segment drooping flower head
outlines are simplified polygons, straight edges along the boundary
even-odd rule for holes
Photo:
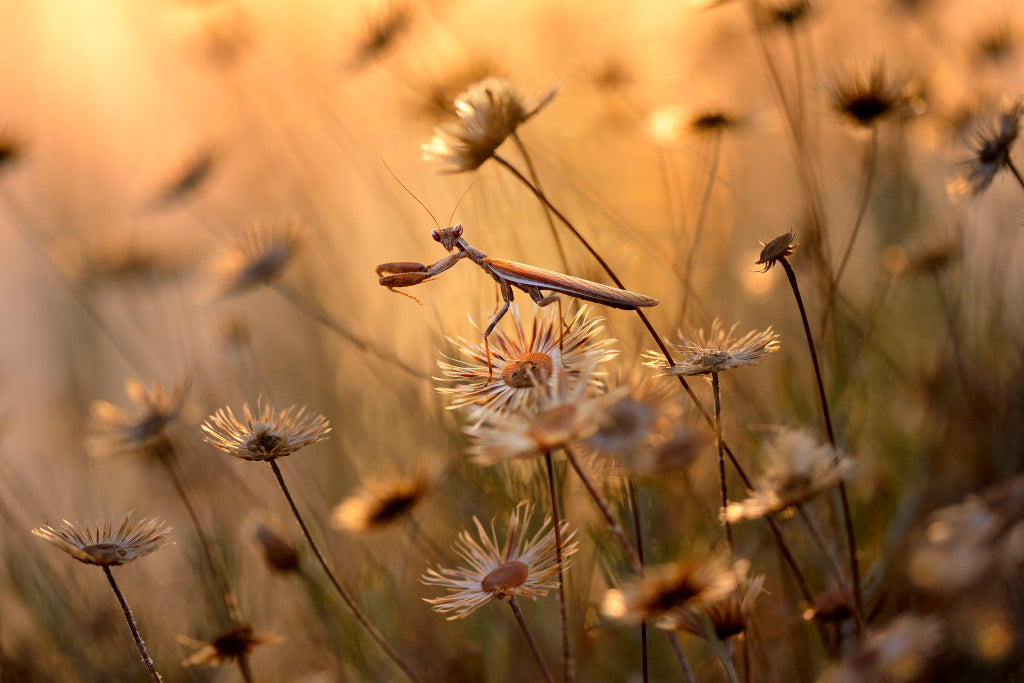
[[[782,259],[791,255],[797,245],[796,244],[793,233],[790,232],[779,236],[767,243],[762,243],[763,248],[756,265],[763,265],[762,272],[767,272]]]
[[[436,598],[424,598],[439,613],[453,613],[448,619],[464,618],[491,601],[512,596],[534,598],[546,595],[548,590],[557,588],[559,572],[554,530],[547,518],[531,538],[527,536],[532,513],[531,505],[523,500],[511,514],[504,543],[500,543],[492,522],[489,534],[478,519],[474,517],[479,542],[467,531],[461,532],[454,548],[467,564],[457,569],[428,569],[422,578],[423,583],[445,588],[451,594]],[[569,568],[567,558],[577,551],[578,543],[573,540],[574,531],[570,533],[567,521],[562,521],[560,527],[562,542],[563,570]]]

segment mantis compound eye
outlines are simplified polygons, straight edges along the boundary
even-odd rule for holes
[[[433,229],[431,232],[431,236],[435,242],[442,242],[441,231],[437,229]]]

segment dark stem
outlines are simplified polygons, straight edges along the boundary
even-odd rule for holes
[[[548,683],[555,683],[554,678],[550,671],[536,642],[526,624],[519,607],[515,595],[509,595],[509,604],[534,655],[537,662],[543,673],[545,678]]]
[[[552,457],[550,451],[545,451],[545,459],[552,509],[552,520],[555,538],[557,563],[558,563],[558,586],[559,592],[558,603],[562,634],[563,658],[563,679],[568,682],[572,680],[572,661],[569,638],[567,608],[564,582],[563,549],[559,504]]]
[[[849,600],[847,584],[835,554],[826,542],[817,526],[802,505],[796,505],[796,511],[807,529],[814,543],[818,548],[836,579],[837,588],[844,594],[844,600]],[[863,630],[862,616],[859,610],[854,610],[854,618],[858,628],[858,634]]]
[[[421,550],[427,551],[427,554],[432,555],[435,559],[443,557],[444,553],[434,540],[429,536],[411,513],[404,515],[409,532],[410,540],[417,544],[421,544]]]
[[[717,439],[721,502],[721,509],[723,515],[728,505],[727,488],[725,466],[723,433],[721,420],[720,380],[718,372],[711,372],[714,402],[716,441]],[[727,540],[731,555],[735,552],[731,528],[728,518],[723,516],[723,520]]]
[[[666,633],[669,639],[676,657],[683,671],[687,683],[696,683],[694,676],[687,659],[678,640],[678,631],[670,631]]]
[[[149,656],[144,643],[140,635],[135,621],[131,611],[123,595],[119,589],[112,575],[110,568],[106,565],[101,566],[119,602],[124,614],[138,651],[152,678],[157,683],[162,683],[162,678],[156,669],[153,661]]]
[[[637,548],[637,554],[641,565],[645,566],[642,527],[640,516],[639,499],[636,481],[632,478],[627,478],[629,492],[634,524],[634,530]],[[641,623],[642,680],[646,683],[649,679],[648,648],[648,625],[645,618]]]
[[[517,132],[513,131],[512,137],[525,163],[533,185],[543,192],[538,175],[532,161],[531,157]],[[545,205],[544,207],[544,214],[556,246],[563,267],[567,272],[569,268],[567,257],[551,216],[551,209]]]
[[[1024,179],[1016,166],[1013,162],[1013,160],[1008,158],[1006,162],[1008,168],[1017,180],[1019,185],[1024,189]]]
[[[296,290],[279,281],[272,285],[273,289],[302,312],[323,325],[365,353],[376,357],[418,379],[430,379],[430,375],[412,368],[390,353],[383,350],[377,345],[366,340],[353,333],[336,321],[315,303],[309,300]]]
[[[643,567],[635,551],[626,538],[624,532],[613,514],[609,504],[601,494],[593,480],[583,467],[575,453],[569,447],[562,447],[568,459],[590,495],[600,510],[613,534],[622,546],[633,569],[638,575],[642,576],[644,572]]]
[[[829,303],[831,301],[850,258],[851,252],[862,225],[869,201],[877,164],[878,136],[878,126],[872,126],[869,147],[865,155],[865,177],[862,197],[851,233],[830,286]]]
[[[184,485],[184,479],[180,470],[177,453],[172,443],[166,438],[161,438],[154,446],[158,458],[168,471],[172,483],[194,526],[202,549],[212,571],[221,594],[232,628],[243,624],[237,602],[232,593],[228,582],[226,568],[222,557],[215,543],[201,522]]]
[[[806,312],[795,274],[787,258],[783,257],[778,260],[784,268],[797,304],[805,334],[813,367],[824,421],[829,442],[837,458],[841,457],[836,445],[835,435],[820,366]],[[857,614],[858,634],[863,615],[862,598],[860,580],[859,563],[857,557],[857,545],[845,482],[840,481],[838,486],[840,495],[845,531],[847,539],[849,559],[855,606]]]
[[[388,656],[406,675],[411,681],[419,681],[419,678],[384,638],[380,632],[376,629],[348,591],[343,587],[329,567],[309,531],[285,482],[282,474],[275,460],[269,460],[268,462],[307,541],[320,565],[327,575],[329,580],[353,615],[368,634]]]

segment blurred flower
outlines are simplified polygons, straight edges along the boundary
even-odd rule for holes
[[[625,392],[617,391],[590,397],[585,396],[595,366],[601,357],[600,353],[589,355],[576,383],[570,389],[563,373],[559,373],[559,379],[554,387],[538,385],[537,411],[530,414],[506,414],[483,410],[477,423],[465,429],[474,442],[468,450],[475,463],[486,466],[509,460],[538,458],[554,449],[571,445],[592,435],[598,428],[598,415],[609,405],[619,400]]]
[[[203,437],[206,442],[229,454],[243,459],[268,461],[287,456],[304,447],[324,440],[331,430],[327,419],[319,414],[307,414],[305,406],[297,410],[294,405],[278,412],[266,405],[258,405],[258,415],[253,415],[247,402],[243,407],[245,425],[235,417],[230,407],[222,408],[208,418],[202,425]]]
[[[109,283],[121,283],[149,281],[180,275],[191,269],[192,259],[183,250],[158,246],[150,236],[142,237],[137,230],[122,228],[108,229],[104,228],[90,231],[83,240],[56,245],[53,255],[54,261],[74,280],[84,286],[91,286]]]
[[[0,126],[0,171],[4,170],[13,165],[24,155],[25,145],[24,141],[13,133],[7,126]]]
[[[932,514],[927,523],[923,536],[913,545],[908,566],[908,574],[914,583],[925,589],[949,592],[962,591],[978,584],[998,570],[1017,568],[1024,560],[1024,476],[1019,476],[1009,481],[991,488],[978,495],[971,495],[961,503],[943,508]]]
[[[492,600],[515,596],[535,598],[547,594],[547,589],[557,588],[559,571],[554,531],[549,517],[528,541],[526,535],[532,513],[531,505],[523,500],[511,514],[505,541],[500,547],[493,523],[489,535],[478,519],[474,517],[479,543],[466,531],[461,532],[455,545],[456,551],[467,563],[462,569],[428,569],[421,579],[425,584],[443,587],[452,594],[426,600],[435,611],[443,613],[454,612],[448,619],[464,618]],[[578,543],[572,540],[575,532],[569,533],[568,523],[563,520],[560,525],[562,541],[563,570],[568,569],[567,558],[577,551]]]
[[[91,409],[92,415],[91,433],[86,440],[86,448],[92,456],[99,458],[143,451],[157,444],[165,435],[166,429],[179,418],[191,382],[187,379],[167,389],[157,382],[147,387],[135,380],[127,380],[126,392],[133,405],[132,410],[125,410],[103,400],[93,402]]]
[[[671,624],[679,624],[680,612],[691,610],[701,610],[714,603],[726,599],[737,587],[737,573],[721,558],[715,558],[701,564],[690,560],[649,568],[642,577],[617,589],[610,589],[601,602],[601,612],[607,617],[628,623],[653,622],[661,628],[672,628]]]
[[[455,106],[458,119],[457,123],[439,127],[431,141],[423,146],[424,159],[441,161],[454,167],[450,172],[473,171],[494,155],[497,148],[525,122],[552,100],[559,88],[555,85],[539,98],[528,98],[509,82],[489,77],[473,86],[456,100]]]
[[[878,59],[866,75],[855,66],[850,66],[842,73],[834,77],[830,93],[833,108],[853,123],[862,127],[869,127],[885,116],[893,113],[899,108],[907,104],[907,99],[903,91],[903,84],[891,80],[886,75],[884,62]]]
[[[269,284],[279,278],[288,264],[299,253],[303,240],[303,230],[299,224],[287,220],[256,224],[246,232],[242,242],[233,246],[224,248],[209,266],[217,285],[217,291],[220,296],[228,296],[238,294],[256,286]]]
[[[678,143],[686,132],[696,136],[705,136],[738,130],[748,123],[750,116],[725,106],[707,106],[697,109],[676,105],[669,105],[653,111],[648,118],[648,130],[655,143],[662,146],[668,146]]]
[[[475,60],[461,64],[447,73],[426,84],[421,88],[423,95],[416,108],[428,118],[434,121],[449,119],[456,115],[454,104],[457,97],[472,85],[496,74],[498,68],[488,60]]]
[[[961,246],[959,240],[952,235],[934,239],[930,242],[919,246],[907,256],[906,269],[907,273],[921,274],[934,273],[940,271],[961,257]]]
[[[966,196],[977,197],[985,191],[999,172],[1012,166],[1012,148],[1020,133],[1022,116],[1024,116],[1024,104],[1018,99],[1005,106],[996,123],[987,122],[975,125],[969,134],[968,146],[972,149],[972,156],[959,164],[958,172],[947,182],[947,189],[951,196],[958,198]]]
[[[395,474],[379,477],[366,483],[360,493],[347,499],[335,507],[332,513],[331,521],[333,528],[359,532],[373,531],[394,523],[407,516],[433,489],[437,483],[435,474],[426,467],[420,467],[405,476]]]
[[[540,308],[534,315],[529,333],[525,332],[517,305],[510,308],[512,327],[511,334],[501,326],[495,328],[489,338],[490,356],[490,371],[488,367],[488,357],[484,344],[476,344],[461,338],[454,342],[467,360],[437,361],[446,381],[463,383],[453,387],[439,387],[438,392],[452,396],[450,408],[477,406],[496,412],[520,412],[536,407],[538,393],[534,386],[534,381],[552,387],[556,380],[555,368],[567,373],[570,385],[580,376],[588,354],[595,354],[599,362],[605,362],[618,352],[610,348],[616,340],[599,338],[604,331],[600,318],[587,318],[588,309],[584,305],[564,326],[556,307]],[[593,386],[599,382],[598,375],[588,377]]]
[[[1020,39],[1018,28],[1010,17],[1002,17],[987,26],[973,38],[971,48],[976,61],[992,63],[1008,62],[1017,50]]]
[[[822,622],[829,622],[840,623],[848,620],[854,615],[850,597],[852,592],[848,583],[841,584],[835,581],[830,587],[816,595],[812,606],[804,611],[803,617],[806,621],[815,620]]]
[[[84,563],[105,566],[117,566],[148,555],[166,543],[171,529],[164,521],[156,518],[130,522],[130,511],[115,525],[112,519],[99,526],[89,526],[62,520],[58,526],[47,525],[31,530],[33,534],[51,543],[74,558]]]
[[[267,565],[273,570],[285,573],[298,570],[301,563],[301,556],[297,547],[287,536],[278,522],[266,515],[257,512],[246,524],[248,536],[262,556]]]
[[[703,621],[706,616],[719,640],[724,640],[743,632],[746,628],[747,622],[764,593],[763,585],[765,580],[763,575],[747,577],[746,572],[737,570],[738,578],[736,588],[717,600],[711,601],[693,609],[674,610],[666,615],[659,623],[659,627],[668,630],[681,630],[706,639],[708,634]]]
[[[680,356],[673,359],[672,365],[666,366],[663,354],[659,351],[649,350],[644,352],[645,366],[661,369],[672,375],[695,375],[721,372],[732,368],[758,363],[765,357],[779,348],[778,336],[769,328],[763,332],[751,331],[738,340],[733,340],[732,335],[738,322],[726,333],[722,328],[720,320],[715,319],[707,336],[702,328],[693,339],[687,339],[679,332],[681,343],[668,345]]]
[[[194,151],[163,185],[155,194],[151,202],[152,206],[163,206],[183,200],[193,193],[206,182],[211,175],[218,158],[215,151],[212,147],[205,147]]]
[[[769,28],[777,26],[783,26],[787,28],[791,28],[808,17],[812,9],[812,4],[810,0],[757,0],[753,3],[753,13],[756,24],[764,28]]]
[[[750,493],[750,497],[742,502],[730,503],[724,512],[725,519],[730,523],[755,519],[778,512],[807,501],[842,481],[850,473],[853,463],[849,458],[841,458],[829,444],[821,444],[806,431],[785,431],[776,436],[772,444],[765,449],[765,458],[769,461],[769,466],[758,488]]]
[[[905,614],[891,621],[885,629],[865,637],[853,653],[832,669],[821,679],[822,683],[874,683],[881,681],[900,683],[920,680],[932,659],[939,654],[945,637],[942,622],[936,617]]]
[[[183,666],[205,665],[216,667],[250,654],[256,646],[267,643],[274,644],[282,642],[284,638],[268,633],[255,635],[251,626],[247,625],[240,625],[220,635],[208,643],[192,639],[182,635],[176,637],[179,642],[198,651],[182,662]]]
[[[778,261],[791,255],[797,245],[796,244],[793,233],[791,232],[779,236],[767,243],[761,243],[763,247],[756,265],[763,265],[762,272],[766,272],[772,268]]]
[[[717,133],[735,130],[741,127],[746,120],[740,113],[719,107],[699,110],[692,113],[687,123],[689,129],[695,134],[702,134]]]
[[[366,19],[366,25],[363,32],[352,48],[353,55],[349,62],[349,68],[359,69],[379,58],[395,44],[400,35],[408,30],[412,19],[412,12],[408,4],[397,2],[390,2],[377,7],[375,13]]]

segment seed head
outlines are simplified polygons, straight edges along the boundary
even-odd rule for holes
[[[255,635],[250,625],[244,624],[233,628],[217,637],[209,643],[199,641],[180,635],[176,638],[179,642],[197,651],[182,662],[183,666],[205,665],[211,667],[217,667],[223,664],[232,662],[241,657],[251,654],[255,647],[262,644],[275,644],[283,642],[283,638],[270,633]]]
[[[304,231],[298,223],[288,220],[255,224],[245,233],[241,242],[223,249],[210,265],[211,273],[216,283],[216,292],[222,297],[238,294],[257,286],[270,284],[279,278],[286,267],[300,251],[304,237]]]
[[[355,532],[369,532],[389,526],[411,514],[413,510],[436,486],[436,476],[430,469],[420,466],[406,475],[388,474],[380,476],[367,482],[360,493],[347,499],[334,508],[332,515],[332,527],[339,529],[344,529]]]
[[[204,147],[192,152],[155,194],[150,204],[156,208],[183,201],[196,192],[211,176],[218,159],[215,149],[211,147]]]
[[[80,562],[103,566],[117,566],[148,555],[166,543],[171,529],[163,520],[155,518],[130,522],[130,511],[117,524],[111,519],[102,525],[83,525],[65,520],[55,526],[47,525],[31,530],[33,534],[51,543]]]
[[[947,190],[953,198],[976,197],[982,194],[990,185],[999,172],[1009,168],[1012,163],[1012,148],[1020,134],[1024,105],[1019,99],[1006,105],[995,123],[988,122],[975,125],[968,134],[967,143],[971,150],[971,156],[959,164],[957,172],[947,183]]]
[[[716,636],[720,641],[742,633],[757,604],[765,593],[763,587],[765,579],[763,575],[748,577],[744,566],[734,568],[738,576],[736,588],[721,598],[707,603],[694,609],[674,610],[658,623],[659,627],[664,629],[685,631],[702,638],[708,638],[704,623],[705,616],[710,622]]]
[[[780,259],[790,256],[793,252],[796,246],[793,233],[791,232],[779,236],[767,243],[762,242],[763,249],[760,253],[760,257],[756,264],[763,266],[762,272],[766,272],[776,265]]]
[[[557,588],[559,571],[554,531],[548,517],[532,537],[526,538],[532,513],[530,504],[523,500],[510,515],[504,543],[500,545],[492,522],[489,534],[478,519],[473,517],[479,541],[475,540],[468,531],[461,532],[454,548],[467,564],[457,569],[428,569],[422,578],[423,583],[444,588],[452,594],[436,598],[424,598],[439,613],[453,613],[448,619],[464,618],[489,602],[511,596],[536,598],[547,594],[548,589]],[[567,521],[560,524],[562,543],[563,570],[568,569],[568,558],[578,550],[578,543],[574,541],[575,531],[570,533]]]
[[[559,88],[555,85],[539,98],[528,98],[509,82],[491,76],[473,86],[456,100],[455,107],[458,121],[453,124],[438,127],[432,140],[423,146],[425,160],[437,160],[452,166],[449,172],[458,172],[475,170],[487,160],[493,156],[498,147],[524,123],[552,100]]]
[[[830,92],[833,108],[854,124],[861,127],[870,127],[884,117],[893,113],[907,104],[907,99],[903,92],[904,84],[893,81],[886,73],[883,60],[877,60],[867,74],[852,66],[834,78]]]
[[[349,61],[349,68],[357,70],[380,58],[393,47],[403,33],[407,33],[412,21],[412,12],[410,6],[404,3],[390,2],[380,7],[366,19],[363,33],[355,42],[352,49],[353,55]]]
[[[257,404],[258,414],[253,414],[247,402],[243,407],[244,424],[235,417],[230,407],[224,407],[209,417],[202,426],[204,440],[228,454],[247,460],[271,460],[289,455],[304,447],[326,439],[331,430],[327,419],[320,414],[306,413],[306,407],[297,409],[293,406],[277,412],[267,405]]]
[[[127,380],[126,392],[133,406],[128,411],[105,401],[96,401],[91,405],[92,419],[91,433],[86,442],[87,449],[92,456],[100,458],[116,455],[146,451],[165,437],[166,431],[180,416],[191,381],[187,379],[167,389],[159,383],[153,383],[148,387],[135,380]]]
[[[674,357],[672,365],[666,367],[663,354],[659,351],[649,350],[644,353],[644,365],[664,370],[666,374],[688,376],[721,372],[732,368],[758,363],[765,357],[779,348],[778,336],[770,327],[763,331],[751,331],[736,341],[732,337],[737,322],[727,332],[723,330],[720,320],[714,319],[709,335],[702,329],[694,336],[688,339],[679,332],[681,343],[668,345],[679,355]]]

